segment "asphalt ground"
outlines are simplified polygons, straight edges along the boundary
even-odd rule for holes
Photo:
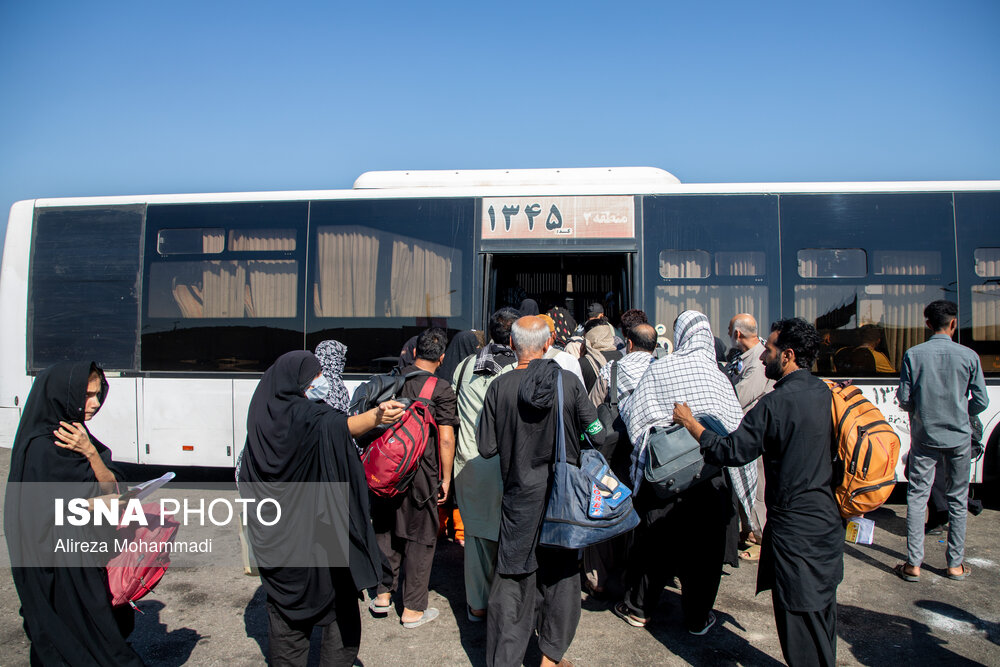
[[[844,545],[845,578],[838,591],[838,665],[1000,665],[1000,504],[992,500],[980,517],[969,516],[966,561],[974,570],[966,582],[944,579],[944,536],[928,537],[925,568],[920,583],[903,583],[891,570],[905,555],[905,500],[898,491],[886,506],[868,516],[876,521],[875,543],[870,546]],[[644,630],[631,627],[613,615],[606,604],[581,594],[583,612],[576,636],[566,656],[577,665],[782,665],[769,594],[754,595],[757,565],[746,563],[736,569],[726,566],[715,608],[719,621],[705,637],[692,637],[681,627],[680,590],[668,588],[653,619]],[[204,566],[197,568],[172,568],[153,592],[137,604],[141,612],[130,641],[148,665],[266,665],[267,621],[260,581],[231,566]],[[403,629],[395,612],[376,620],[362,607],[363,630],[360,665],[484,665],[485,627],[466,620],[461,546],[442,539],[438,547],[431,579],[430,605],[442,611],[438,619],[418,629]],[[18,613],[19,603],[8,570],[0,572],[0,666],[28,663],[28,646]],[[216,549],[239,549],[235,531],[217,538]],[[541,657],[534,640],[526,652],[525,665],[538,665]],[[0,462],[0,479],[7,479],[7,456]],[[684,548],[684,536],[678,536],[675,548]],[[317,659],[315,635],[312,659]]]

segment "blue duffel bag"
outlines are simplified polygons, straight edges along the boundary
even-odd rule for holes
[[[582,449],[580,453],[580,467],[567,463],[563,411],[563,389],[561,372],[557,376],[557,401],[555,405],[558,414],[557,429],[556,458],[553,467],[553,480],[539,539],[541,545],[571,549],[578,549],[606,541],[631,530],[639,524],[639,518],[633,507],[631,491],[614,476],[605,458],[596,449]]]

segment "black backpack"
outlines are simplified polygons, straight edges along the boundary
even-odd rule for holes
[[[394,369],[389,373],[372,376],[370,380],[358,386],[352,396],[347,412],[348,416],[354,416],[367,412],[381,403],[390,400],[399,400],[405,404],[409,404],[409,399],[399,399],[398,396],[404,384],[410,379],[416,377],[431,375],[428,371],[416,371],[404,375],[400,374],[399,369]],[[359,445],[364,447],[384,433],[390,427],[385,425],[379,425],[357,439]]]

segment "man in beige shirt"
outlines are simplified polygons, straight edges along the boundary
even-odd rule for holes
[[[765,376],[763,363],[760,358],[764,347],[758,335],[757,323],[753,316],[743,313],[735,316],[731,319],[728,330],[733,347],[741,352],[727,365],[726,372],[733,384],[744,415],[755,405],[762,396],[772,390],[774,382]],[[742,525],[741,536],[751,544],[749,548],[741,552],[740,557],[746,560],[757,560],[759,552],[759,545],[766,518],[764,502],[764,475],[762,459],[757,458],[758,481],[752,517],[745,517],[742,508],[740,512]]]

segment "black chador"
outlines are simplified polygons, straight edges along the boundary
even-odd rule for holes
[[[91,362],[57,364],[37,376],[26,402],[12,449],[5,508],[4,523],[12,563],[31,565],[43,549],[52,558],[56,534],[51,523],[42,519],[36,509],[43,504],[37,496],[40,487],[18,483],[58,483],[68,497],[95,497],[102,494],[95,473],[84,455],[56,445],[54,434],[60,421],[83,423],[89,377],[93,369],[102,377],[99,398],[102,404],[109,388],[103,374]],[[142,665],[142,661],[124,639],[135,623],[131,607],[114,609],[111,604],[106,567],[96,564],[81,567],[72,557],[67,557],[70,564],[59,567],[12,567],[12,575],[20,599],[25,631],[31,643],[31,664],[58,665]],[[120,479],[111,464],[111,451],[90,434],[90,439],[104,464]]]
[[[348,550],[349,568],[330,567],[334,554],[319,559],[316,567],[260,567],[262,584],[266,592],[273,644],[292,635],[305,636],[308,651],[308,630],[315,624],[339,631],[338,646],[328,647],[324,639],[324,652],[334,650],[333,660],[349,664],[358,653],[360,642],[359,591],[377,585],[384,567],[368,514],[368,496],[363,467],[351,439],[346,416],[323,403],[307,399],[302,392],[321,371],[320,363],[312,353],[301,351],[283,354],[263,375],[250,403],[247,422],[247,439],[239,474],[241,495],[287,498],[310,483],[309,489],[340,483],[349,483]],[[312,511],[282,511],[281,520],[272,530],[251,520],[249,524],[251,543],[259,553],[280,553],[292,535],[296,545],[305,540],[315,552],[331,534],[330,517],[343,511],[334,495],[325,499],[331,506],[314,507]]]

